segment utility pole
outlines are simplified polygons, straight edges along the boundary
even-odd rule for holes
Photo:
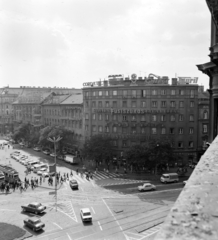
[[[60,141],[62,139],[59,135],[57,138],[53,137],[54,138],[48,138],[47,140],[53,143],[54,143],[54,147],[55,163],[55,203],[56,213],[57,211],[57,178],[56,174],[57,176],[56,163],[56,143]]]

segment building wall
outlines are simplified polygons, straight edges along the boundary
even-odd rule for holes
[[[86,139],[95,134],[106,134],[113,138],[114,147],[117,149],[117,155],[125,155],[125,151],[133,144],[142,142],[150,138],[155,138],[159,139],[163,137],[169,138],[173,143],[173,147],[178,154],[182,154],[183,160],[188,160],[190,154],[192,159],[197,157],[198,131],[198,85],[183,85],[153,84],[145,85],[137,84],[121,85],[114,85],[91,87],[83,88],[84,106],[84,134]]]

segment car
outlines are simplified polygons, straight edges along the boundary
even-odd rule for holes
[[[183,180],[183,185],[186,185],[187,181],[186,179],[184,182]]]
[[[51,172],[43,172],[42,175],[42,177],[46,177],[45,178],[50,176],[54,177],[52,176],[55,176],[55,172],[49,173]]]
[[[83,222],[91,222],[92,221],[92,217],[91,212],[89,208],[84,208],[80,210],[80,212],[81,218]]]
[[[28,161],[25,159],[19,161],[22,165],[26,165],[24,164]]]
[[[65,160],[66,156],[64,155],[58,155],[57,158],[61,160]]]
[[[43,150],[43,153],[47,155],[50,155],[50,151],[48,150]]]
[[[41,220],[40,218],[36,217],[31,217],[24,220],[24,225],[30,228],[34,231],[38,231],[44,228],[45,226],[45,225]]]
[[[21,207],[24,213],[25,212],[32,212],[36,214],[38,214],[44,212],[46,208],[46,206],[43,206],[41,203],[37,202],[32,202],[32,203],[25,205],[21,206]]]
[[[51,153],[50,156],[53,157],[57,157],[57,154],[53,153]]]
[[[156,186],[150,183],[145,183],[141,186],[138,186],[138,190],[142,192],[143,191],[147,191],[156,190]]]
[[[44,172],[48,170],[47,168],[41,168],[41,169],[37,171],[37,175],[41,176]]]
[[[10,156],[20,155],[20,151],[15,151],[11,153]]]
[[[79,189],[78,183],[75,179],[71,179],[69,182],[70,187],[73,189]]]
[[[38,152],[41,151],[39,147],[34,147],[33,150]]]

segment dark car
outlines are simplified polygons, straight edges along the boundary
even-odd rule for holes
[[[45,226],[45,225],[42,221],[41,223],[41,219],[36,217],[30,217],[32,218],[28,218],[24,220],[24,225],[30,228],[34,231],[38,231],[44,228]]]
[[[69,183],[71,188],[74,189],[78,189],[79,188],[78,183],[75,179],[71,179]]]
[[[44,212],[46,208],[46,206],[44,206],[40,203],[36,202],[34,202],[30,203],[31,204],[21,206],[21,207],[24,213],[25,212],[32,212],[36,214],[38,214]]]

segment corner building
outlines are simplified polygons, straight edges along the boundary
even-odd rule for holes
[[[172,79],[172,84],[167,83],[169,82],[168,76],[156,79],[152,78],[138,78],[133,74],[131,79],[127,78],[121,79],[114,78],[107,81],[102,81],[91,83],[84,83],[83,93],[84,115],[84,135],[86,139],[96,134],[102,134],[110,136],[113,140],[113,144],[117,153],[117,157],[125,157],[125,153],[128,148],[135,144],[142,143],[150,139],[155,138],[161,141],[162,136],[168,138],[172,141],[172,145],[176,153],[179,154],[182,162],[188,162],[197,161],[197,154],[199,146],[203,146],[203,139],[201,143],[198,140],[198,84],[180,84],[177,79]]]

